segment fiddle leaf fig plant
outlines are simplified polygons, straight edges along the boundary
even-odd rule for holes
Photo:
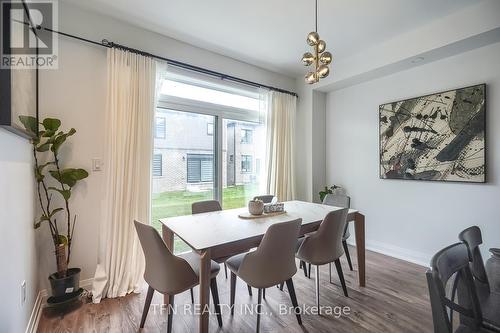
[[[37,119],[30,116],[20,116],[19,118],[24,127],[32,136],[33,153],[35,162],[34,171],[37,195],[42,214],[34,224],[35,230],[47,224],[55,250],[58,277],[65,277],[71,256],[71,249],[77,216],[70,211],[70,201],[73,188],[82,180],[88,177],[88,172],[80,168],[64,168],[60,160],[59,151],[69,137],[73,136],[77,131],[73,128],[66,132],[60,129],[61,123],[60,119],[46,118],[39,124],[44,128],[38,132]],[[54,201],[55,195],[59,195],[62,200]],[[65,228],[61,227],[60,221],[65,224]],[[62,203],[60,208],[57,203]]]

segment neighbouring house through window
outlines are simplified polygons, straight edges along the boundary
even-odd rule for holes
[[[213,154],[187,154],[187,182],[190,183],[209,182],[213,182]]]
[[[153,157],[153,168],[152,166],[153,176],[156,177],[161,177],[162,175],[162,154],[154,154]]]

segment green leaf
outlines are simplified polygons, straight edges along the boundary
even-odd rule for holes
[[[66,237],[62,235],[59,235],[58,244],[62,244],[67,245],[68,243],[68,241]]]
[[[44,127],[47,131],[52,131],[54,132],[58,130],[61,124],[61,122],[59,119],[51,118],[45,118],[42,123]]]
[[[71,196],[71,191],[69,190],[62,190],[54,187],[50,187],[47,189],[52,190],[59,192],[62,195],[65,200],[69,200]]]
[[[50,211],[49,218],[50,218],[54,216],[57,212],[65,210],[62,208],[57,208],[55,209],[51,212]]]
[[[50,147],[50,143],[46,142],[47,143],[44,143],[36,147],[36,151],[39,152],[44,152],[48,151]]]
[[[87,178],[89,174],[86,170],[82,169],[68,168],[69,169],[65,169],[61,170],[60,175],[57,170],[51,170],[49,171],[52,177],[56,179],[58,181],[62,183],[71,187],[75,186],[76,183],[81,180]]]
[[[40,135],[43,137],[49,137],[49,138],[53,136],[55,133],[55,131],[53,130],[47,130],[42,132],[44,133]]]
[[[33,135],[36,136],[37,132],[37,120],[35,117],[29,116],[19,116],[19,119],[20,121],[23,125],[25,129]]]
[[[76,129],[72,128],[71,128],[69,132],[68,130],[67,136],[71,136],[75,134],[76,133]]]
[[[52,141],[53,143],[51,149],[56,155],[61,145],[66,141],[67,135],[65,134],[59,134],[55,136]]]

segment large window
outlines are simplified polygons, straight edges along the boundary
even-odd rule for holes
[[[187,154],[187,183],[208,182],[213,182],[213,171],[214,173],[213,164],[213,155],[203,154]]]
[[[152,224],[160,230],[159,218],[191,214],[191,206],[192,202],[214,199],[221,202],[223,209],[244,207],[253,196],[264,193],[265,182],[260,177],[267,172],[258,172],[262,167],[259,162],[265,160],[266,127],[263,121],[265,107],[257,89],[242,86],[178,71],[166,73],[161,86],[155,123],[155,135],[153,165]],[[177,254],[190,248],[179,239],[175,238],[174,249]]]

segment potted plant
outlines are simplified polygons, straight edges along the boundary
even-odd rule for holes
[[[49,229],[54,248],[57,271],[49,276],[53,298],[63,298],[69,294],[73,294],[79,291],[79,280],[80,268],[68,268],[71,257],[71,250],[77,216],[70,211],[70,202],[72,191],[79,181],[88,177],[88,173],[85,169],[63,167],[59,154],[61,148],[69,137],[73,136],[77,131],[73,128],[66,132],[60,130],[61,123],[60,119],[46,118],[40,124],[44,128],[39,131],[36,117],[20,116],[20,120],[32,137],[31,142],[33,146],[34,164],[34,172],[36,184],[36,194],[40,205],[41,215],[34,224],[35,230],[45,225]],[[57,195],[63,200],[55,200]]]
[[[322,202],[327,194],[333,194],[336,189],[340,189],[343,187],[333,184],[335,185],[333,185],[329,187],[325,186],[324,190],[319,192],[320,200]]]

